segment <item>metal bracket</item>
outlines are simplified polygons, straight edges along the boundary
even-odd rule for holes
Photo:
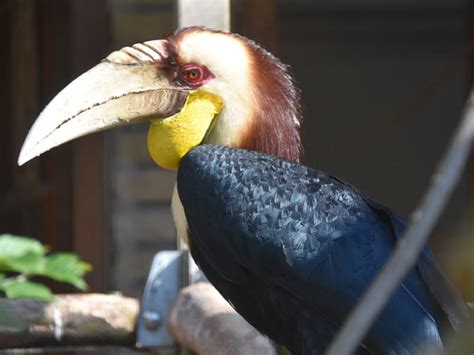
[[[156,254],[153,260],[142,298],[139,317],[137,325],[137,339],[136,346],[139,348],[167,348],[177,346],[174,340],[169,334],[167,330],[166,322],[171,305],[176,299],[179,289],[179,278],[181,266],[180,253],[176,251],[162,251]]]
[[[137,339],[136,346],[139,348],[168,348],[177,346],[174,340],[168,333],[166,323],[171,306],[175,301],[181,287],[186,286],[182,284],[183,278],[189,281],[189,283],[195,283],[201,281],[208,281],[189,255],[187,251],[175,251],[163,251],[159,252],[154,256],[141,302],[139,317],[137,324]],[[180,271],[187,266],[188,270],[182,272]],[[187,259],[185,263],[183,259]]]

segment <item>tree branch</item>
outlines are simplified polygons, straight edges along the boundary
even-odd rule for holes
[[[276,355],[276,350],[270,340],[261,334],[238,314],[209,282],[201,282],[187,287],[181,290],[176,302],[169,315],[168,326],[171,334],[182,344],[199,354],[219,354],[236,355],[257,354]]]
[[[123,346],[134,348],[136,342],[135,323],[139,313],[139,300],[118,295],[92,294],[57,295],[52,303],[29,300],[11,300],[0,297],[0,354],[5,349],[45,348],[50,349],[71,349],[75,347],[106,346]],[[276,354],[275,348],[269,339],[258,332],[239,315],[235,311],[209,283],[199,282],[181,290],[168,318],[168,326],[172,334],[183,344],[198,353],[203,354],[215,353],[231,355],[248,354]]]
[[[0,297],[0,349],[54,346],[93,345],[125,345],[134,346],[135,342],[134,328],[139,307],[138,300],[117,295],[91,294],[76,294],[72,295],[58,295],[52,303],[29,300],[11,300]]]
[[[398,242],[393,254],[352,312],[328,349],[326,355],[348,354],[354,352],[379,313],[383,308],[393,292],[407,273],[414,265],[430,234],[462,174],[472,148],[474,135],[474,93],[471,93],[466,105],[463,117],[441,163],[432,178],[431,186],[427,191],[418,208],[413,214],[408,227],[403,236]]]

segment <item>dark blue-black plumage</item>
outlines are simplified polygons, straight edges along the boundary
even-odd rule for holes
[[[276,157],[260,153],[217,146],[205,145],[194,149],[182,159],[178,173],[178,190],[187,218],[191,253],[210,281],[244,318],[261,331],[296,354],[316,354],[323,351],[349,312],[386,260],[404,227],[404,221],[391,211],[364,196],[351,186],[322,172]],[[448,287],[429,251],[425,249],[417,268],[413,269],[393,296],[359,348],[359,352],[408,354],[416,352],[424,346],[442,347],[441,331],[450,316],[444,311],[452,306],[451,294],[436,299],[420,273],[424,272],[437,274],[432,279],[441,280],[441,287]]]

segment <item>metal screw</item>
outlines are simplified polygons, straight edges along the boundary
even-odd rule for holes
[[[161,317],[159,313],[158,312],[150,311],[146,311],[143,315],[143,319],[145,327],[149,330],[157,330],[161,325]]]

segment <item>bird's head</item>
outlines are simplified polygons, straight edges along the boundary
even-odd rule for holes
[[[156,40],[133,45],[112,53],[104,60],[69,84],[49,103],[37,119],[30,131],[21,150],[18,161],[20,165],[50,149],[80,136],[114,127],[149,120],[148,145],[151,156],[156,163],[167,168],[177,168],[180,160],[191,148],[203,143],[208,143],[261,151],[298,161],[301,152],[300,135],[300,111],[298,94],[286,67],[276,58],[258,45],[242,36],[203,28],[193,27],[178,31],[162,40]]]

